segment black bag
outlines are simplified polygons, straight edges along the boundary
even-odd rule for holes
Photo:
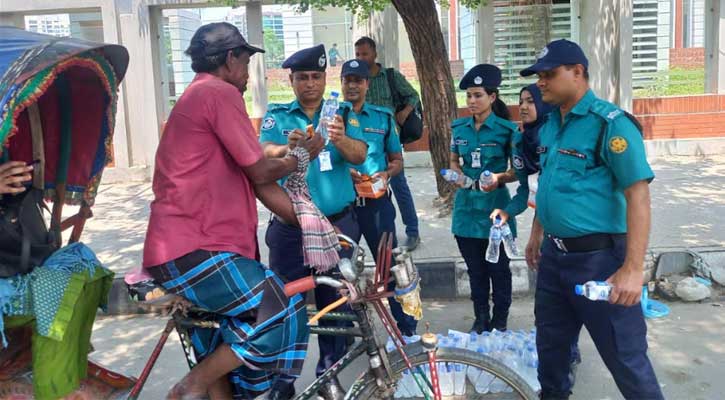
[[[418,140],[422,137],[423,129],[422,107],[420,101],[408,116],[404,123],[400,128],[400,140],[402,144],[410,143]],[[386,76],[391,93],[393,97],[393,101],[396,106],[396,113],[405,108],[406,104],[401,104],[400,95],[395,84],[394,77],[394,68],[386,68]]]
[[[46,208],[43,198],[43,193],[40,189],[30,188],[25,192],[18,195],[4,195],[0,203],[0,278],[5,278],[20,274],[26,274],[36,267],[41,265],[57,248],[55,235],[48,230],[43,214],[43,209]]]

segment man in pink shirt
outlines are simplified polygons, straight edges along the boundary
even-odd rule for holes
[[[203,308],[228,318],[221,324],[223,343],[202,330],[192,332],[196,353],[203,361],[169,392],[169,398],[231,398],[233,393],[246,398],[258,395],[269,387],[264,378],[269,374],[281,372],[299,375],[304,359],[307,340],[306,317],[302,298],[298,295],[288,299],[283,293],[283,284],[272,271],[258,262],[256,197],[280,218],[296,224],[296,218],[289,197],[275,181],[296,170],[299,160],[316,157],[324,144],[319,135],[299,142],[289,156],[278,159],[265,158],[246,111],[242,95],[246,88],[250,55],[264,50],[249,45],[236,28],[227,22],[204,25],[195,33],[186,52],[192,59],[192,68],[197,74],[172,110],[157,151],[153,184],[154,196],[145,244],[143,265],[159,284]],[[264,319],[260,315],[275,316]]]

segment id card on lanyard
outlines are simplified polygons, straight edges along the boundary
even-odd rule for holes
[[[471,153],[472,162],[471,167],[474,168],[481,168],[481,151],[480,146],[479,148],[475,148],[477,149]]]
[[[319,154],[320,168],[320,172],[324,172],[331,171],[333,168],[331,159],[331,155],[330,151],[326,150],[321,151]]]

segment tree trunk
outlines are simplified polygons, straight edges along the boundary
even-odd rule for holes
[[[456,115],[457,106],[448,56],[434,0],[392,0],[393,4],[404,22],[415,61],[421,88],[422,101],[424,109],[424,122],[428,129],[429,135],[429,145],[435,172],[438,193],[441,199],[449,203],[454,190],[453,186],[444,181],[438,172],[442,168],[448,168],[449,162],[450,126]]]

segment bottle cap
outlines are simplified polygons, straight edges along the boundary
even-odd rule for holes
[[[575,294],[579,295],[583,295],[584,291],[584,286],[582,285],[575,285]]]
[[[339,93],[335,91],[331,91],[330,96],[334,98],[335,98],[339,97]]]
[[[483,175],[487,177],[491,176],[491,172],[489,170],[485,170],[483,173]]]

